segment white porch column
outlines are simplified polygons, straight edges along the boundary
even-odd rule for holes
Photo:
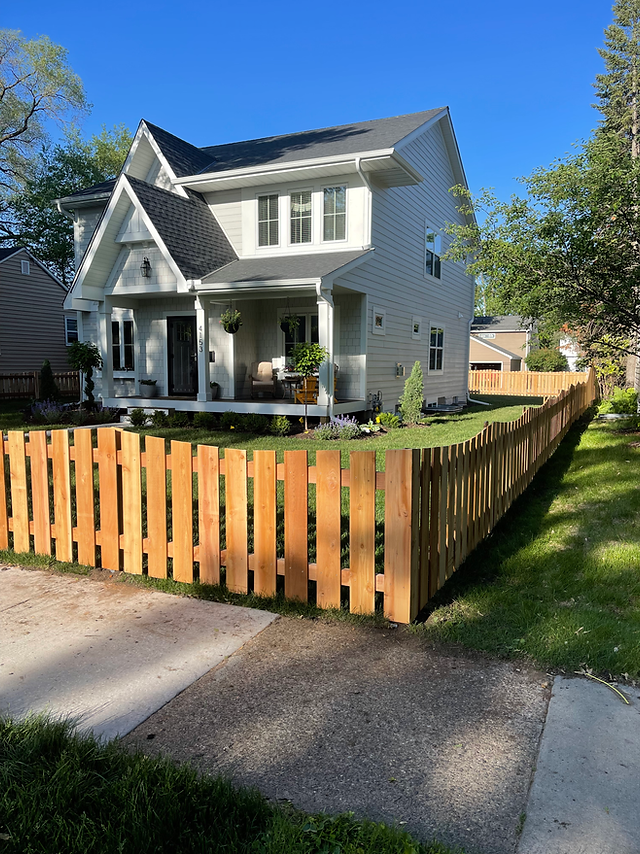
[[[320,366],[319,377],[318,404],[329,406],[331,415],[333,410],[334,386],[334,308],[331,291],[318,284],[317,289],[318,327],[319,344],[327,349],[329,354],[327,360]]]
[[[100,352],[103,362],[101,372],[102,377],[100,395],[102,399],[114,397],[113,364],[112,335],[112,308],[111,301],[106,297],[103,302],[99,304],[99,346]]]
[[[198,385],[197,401],[206,401],[211,399],[211,393],[209,373],[209,325],[208,312],[203,301],[197,296],[195,300],[196,322]]]

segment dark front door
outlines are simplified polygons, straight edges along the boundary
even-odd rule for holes
[[[198,386],[196,340],[195,317],[167,317],[168,346],[168,396],[190,396],[197,394]]]

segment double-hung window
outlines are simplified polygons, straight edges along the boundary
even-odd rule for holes
[[[440,258],[441,252],[441,237],[436,230],[427,225],[425,235],[425,273],[439,279],[441,278],[441,262]]]
[[[112,339],[113,371],[134,371],[134,343],[133,320],[120,320],[118,321],[112,321]]]
[[[293,332],[287,327],[284,328],[284,357],[288,361],[294,348],[299,343],[305,342],[314,343],[319,343],[318,313],[312,313],[310,314],[297,314],[298,326]]]
[[[437,326],[431,326],[430,331],[429,367],[429,371],[443,371],[444,340],[444,328]]]
[[[279,198],[277,194],[258,196],[258,246],[277,246],[279,243]]]
[[[79,340],[78,329],[78,324],[77,317],[65,316],[64,320],[65,324],[65,339],[67,346]]]
[[[310,190],[301,191],[291,192],[290,199],[291,208],[290,221],[291,233],[290,240],[291,244],[311,243],[312,239],[312,194]]]
[[[344,240],[346,236],[346,186],[326,187],[323,193],[323,241],[333,241]]]

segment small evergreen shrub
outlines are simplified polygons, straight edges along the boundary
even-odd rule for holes
[[[233,430],[242,430],[244,419],[240,414],[230,411],[225,411],[220,418],[220,425],[221,429],[226,431]]]
[[[164,411],[160,410],[155,410],[151,416],[151,423],[153,428],[158,429],[166,428],[168,425],[168,416]]]
[[[601,402],[598,409],[600,414],[611,414],[609,413],[636,415],[637,411],[638,393],[632,388],[626,389],[616,388],[611,397]]]
[[[526,366],[530,371],[545,372],[565,372],[569,370],[569,365],[566,356],[557,349],[551,348],[541,348],[530,353],[525,359]]]
[[[405,423],[414,424],[418,422],[421,416],[421,412],[424,398],[424,390],[423,373],[420,361],[416,361],[412,369],[410,376],[406,380],[403,393],[399,401],[402,419]]]
[[[193,423],[195,428],[209,430],[214,430],[217,425],[217,418],[213,413],[207,412],[197,412],[194,414]]]
[[[189,418],[187,412],[179,411],[171,414],[168,418],[168,426],[172,428],[178,428],[182,429],[190,426]]]
[[[137,428],[141,428],[145,426],[147,422],[148,416],[146,412],[141,408],[135,408],[130,412],[129,417],[130,417],[132,426]]]
[[[392,413],[388,412],[381,412],[376,419],[377,422],[387,429],[395,429],[399,428],[401,424],[400,420],[398,416]]]
[[[54,379],[53,372],[49,360],[44,360],[40,374],[39,381],[40,399],[52,401],[57,400],[60,396],[60,391]]]
[[[249,413],[243,417],[243,429],[247,432],[255,434],[262,434],[266,432],[269,427],[269,419],[265,415],[258,413]]]
[[[269,428],[271,433],[274,435],[283,437],[289,434],[291,430],[291,423],[286,415],[274,415]]]

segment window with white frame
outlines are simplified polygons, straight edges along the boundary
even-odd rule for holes
[[[78,331],[78,326],[77,317],[65,316],[64,320],[65,324],[65,336],[66,344],[69,345],[79,340]]]
[[[21,260],[21,274],[26,275],[30,275],[30,261],[28,260]]]
[[[281,326],[284,336],[284,349],[285,363],[289,361],[292,352],[296,344],[305,342],[312,343],[319,343],[318,313],[296,313],[298,324],[294,331],[286,324]]]
[[[323,195],[323,241],[334,241],[345,240],[346,236],[346,186],[324,188]]]
[[[386,310],[377,306],[373,306],[372,329],[372,334],[382,335],[386,335]]]
[[[112,321],[112,341],[113,371],[119,371],[126,372],[134,370],[134,336],[133,321],[126,319]]]
[[[277,194],[258,196],[258,246],[277,246],[279,243],[279,198]]]
[[[425,273],[439,279],[441,278],[441,262],[440,258],[441,252],[441,235],[433,228],[427,224],[425,234]]]
[[[443,371],[444,344],[444,329],[439,326],[431,326],[430,331],[429,366],[429,371]]]
[[[417,316],[412,316],[412,339],[419,340],[421,337],[421,317]]]
[[[311,243],[312,239],[312,194],[310,190],[303,191],[291,192],[290,197],[290,203],[291,207],[290,216],[290,240],[291,244]]]

